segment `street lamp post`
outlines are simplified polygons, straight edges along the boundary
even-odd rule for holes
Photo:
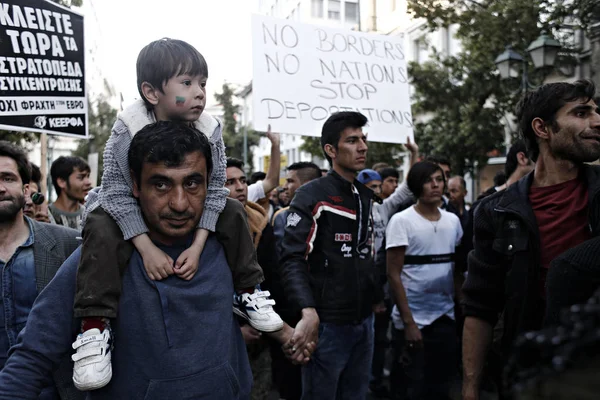
[[[526,50],[533,62],[535,69],[549,68],[554,66],[558,53],[561,47],[560,43],[554,39],[544,34],[543,34],[530,44]],[[518,53],[513,50],[511,46],[507,46],[505,51],[496,58],[495,63],[502,79],[509,79],[520,64],[522,71],[521,90],[524,91],[535,86],[529,82],[528,69],[528,63],[526,59]]]

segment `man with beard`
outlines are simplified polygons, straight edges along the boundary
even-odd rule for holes
[[[502,340],[500,346],[501,357],[506,360],[517,334],[541,328],[547,302],[545,288],[548,268],[552,261],[566,251],[597,235],[600,231],[600,167],[584,164],[600,158],[600,115],[598,106],[594,101],[595,87],[592,81],[582,80],[573,83],[551,83],[525,94],[519,104],[517,111],[521,133],[525,139],[531,160],[535,162],[535,170],[503,191],[484,199],[474,213],[474,250],[468,257],[468,276],[463,288],[463,301],[465,318],[463,344],[463,362],[464,366],[463,395],[465,399],[478,399],[481,374],[492,337],[492,330],[502,312]]]
[[[83,205],[85,197],[91,188],[90,173],[90,167],[84,160],[78,157],[66,157],[62,156],[53,162],[50,171],[54,188],[58,197],[56,201],[49,205],[49,217],[52,223],[69,227],[74,229],[81,230],[81,226],[82,216],[85,209]]]
[[[0,371],[4,368],[8,355],[9,348],[16,344],[17,337],[25,325],[34,302],[40,291],[48,284],[64,261],[78,246],[77,231],[64,227],[36,222],[24,215],[25,196],[31,176],[30,167],[23,149],[3,140],[0,144],[0,269],[1,273],[0,286],[2,295],[0,299]],[[55,375],[55,382],[49,377],[40,398],[45,399],[55,398],[58,390],[65,397],[67,390],[73,398],[83,398],[77,395],[70,378],[72,367],[68,360],[61,365],[59,374]]]

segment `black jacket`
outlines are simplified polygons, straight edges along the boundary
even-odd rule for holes
[[[287,297],[294,306],[296,312],[308,307],[316,308],[321,321],[339,324],[349,324],[358,323],[371,314],[373,304],[382,300],[382,290],[375,282],[375,268],[373,262],[373,248],[371,208],[374,192],[357,181],[350,183],[332,170],[326,176],[310,182],[298,189],[288,211],[286,223],[281,261],[281,275]]]
[[[494,325],[500,313],[504,312],[503,320],[502,351],[506,355],[517,335],[526,331],[540,329],[544,311],[544,305],[539,294],[540,264],[540,238],[536,218],[529,202],[529,189],[533,180],[533,172],[506,189],[484,199],[475,211],[474,224],[474,249],[468,256],[468,275],[463,288],[463,307],[465,316],[470,316],[485,320]],[[589,218],[591,234],[595,237],[600,231],[600,167],[585,165],[582,172],[587,180],[589,195]]]

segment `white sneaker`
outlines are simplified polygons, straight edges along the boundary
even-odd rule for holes
[[[100,329],[91,329],[78,335],[77,340],[71,345],[77,352],[71,357],[74,362],[73,379],[76,388],[81,391],[87,391],[101,388],[108,384],[112,377],[111,356],[112,339],[110,329],[106,327],[101,334]]]
[[[271,292],[257,289],[251,294],[247,293],[237,294],[234,295],[233,310],[236,314],[246,319],[253,328],[259,331],[266,332],[273,332],[283,329],[283,322],[279,315],[274,311],[272,306],[275,305],[275,301],[269,298]]]

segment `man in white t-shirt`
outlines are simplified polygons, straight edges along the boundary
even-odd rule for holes
[[[455,248],[460,242],[463,233],[458,216],[438,208],[446,185],[443,171],[438,165],[425,161],[414,164],[407,177],[408,186],[418,200],[416,204],[392,217],[386,229],[387,269],[388,279],[394,296],[395,304],[393,311],[394,364],[392,370],[392,398],[421,399],[447,399],[449,387],[457,367],[457,342],[454,311],[455,302],[454,263]]]

